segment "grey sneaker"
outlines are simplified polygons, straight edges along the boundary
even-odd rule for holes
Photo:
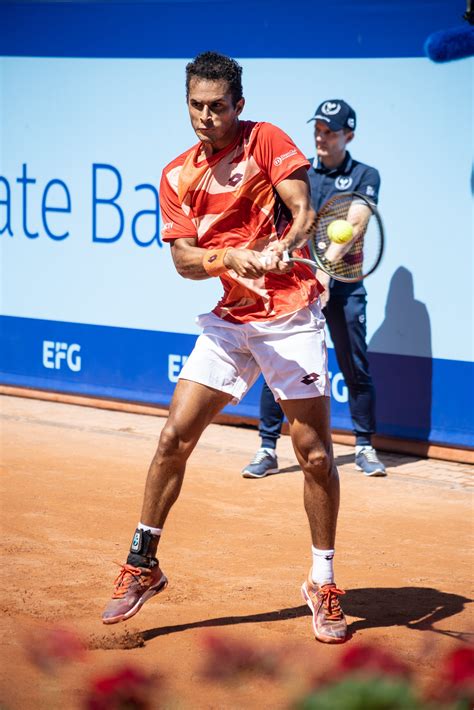
[[[102,620],[104,624],[111,624],[126,620],[135,615],[146,601],[166,588],[168,581],[157,563],[153,568],[135,567],[128,564],[121,565],[121,570],[115,581],[115,587],[112,598],[103,613]]]
[[[242,476],[245,478],[262,478],[269,474],[278,472],[278,460],[276,454],[272,455],[263,449],[259,449],[256,453],[249,465],[242,470]]]
[[[375,449],[371,446],[364,446],[355,457],[355,462],[357,470],[362,471],[365,475],[370,477],[381,476],[385,476],[387,475],[385,467],[383,463],[381,463],[377,456]]]

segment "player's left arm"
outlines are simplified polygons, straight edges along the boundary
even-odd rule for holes
[[[316,214],[311,203],[310,186],[306,166],[297,169],[286,178],[280,181],[275,188],[279,196],[292,215],[292,224],[288,232],[272,251],[281,256],[284,251],[291,252],[296,249],[303,247],[314,234]]]

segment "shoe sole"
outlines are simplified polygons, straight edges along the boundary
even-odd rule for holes
[[[339,639],[332,637],[327,636],[323,636],[316,628],[315,621],[315,612],[313,603],[309,594],[307,590],[307,584],[308,583],[304,582],[301,588],[301,593],[303,599],[310,609],[312,613],[312,624],[315,637],[317,640],[323,643],[333,644],[344,643],[347,638],[347,634],[343,639]]]
[[[365,476],[370,477],[382,477],[387,476],[387,472],[383,470],[379,469],[369,473],[370,472],[365,472],[363,468],[357,465],[356,466],[356,470],[363,472]]]
[[[124,614],[118,615],[120,616],[110,617],[102,620],[104,624],[112,624],[127,620],[134,616],[139,611],[143,604],[151,598],[164,590],[168,584],[168,579],[163,575],[158,585],[147,590],[139,599],[133,607]]]
[[[242,471],[242,476],[245,478],[262,478],[270,474],[274,474],[279,472],[279,468],[271,468],[266,471],[262,474],[259,474],[253,473],[247,470]]]

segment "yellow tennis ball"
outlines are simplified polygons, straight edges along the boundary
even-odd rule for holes
[[[353,235],[353,228],[351,224],[347,221],[342,219],[333,220],[328,226],[327,231],[328,236],[330,240],[336,243],[341,244],[345,243],[351,240]]]

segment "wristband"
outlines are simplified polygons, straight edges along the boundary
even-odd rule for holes
[[[224,263],[224,258],[229,248],[229,247],[221,249],[215,249],[207,251],[203,257],[202,264],[206,272],[211,276],[218,276],[227,271],[228,270]]]

